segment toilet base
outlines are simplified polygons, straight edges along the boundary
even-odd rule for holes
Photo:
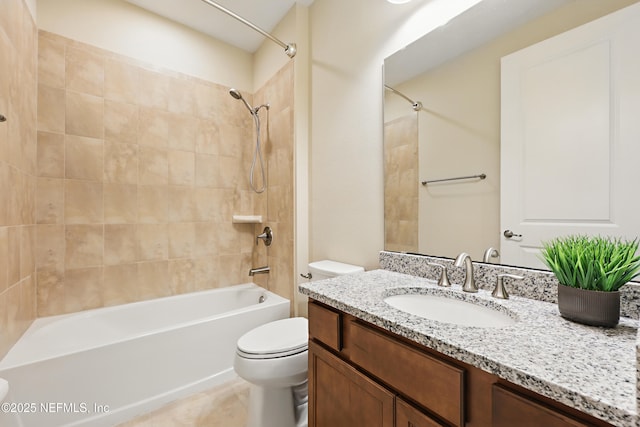
[[[283,388],[267,387],[252,385],[250,389],[248,420],[247,427],[296,427],[293,399],[290,387]]]
[[[250,392],[248,418],[247,427],[307,427],[308,423],[308,404],[305,396],[304,401],[300,401],[297,395],[294,399],[294,394],[291,387],[268,387],[251,385]]]
[[[299,384],[292,387],[292,392],[297,424],[296,423],[296,427],[308,427],[308,380],[303,381],[305,382]]]
[[[297,422],[296,427],[308,427],[308,402],[305,402],[305,403],[297,407],[296,412]]]

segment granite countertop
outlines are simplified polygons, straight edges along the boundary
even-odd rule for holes
[[[438,287],[433,280],[384,270],[373,270],[299,285],[300,291],[311,298],[476,367],[543,395],[618,426],[638,426],[636,403],[636,341],[638,321],[623,317],[616,328],[589,327],[565,320],[561,317],[555,304],[514,296],[507,300],[494,299],[488,291],[482,290],[475,294],[464,293],[458,284],[448,288]],[[498,328],[483,328],[462,326],[433,321],[397,310],[383,301],[386,296],[407,293],[441,293],[449,293],[451,297],[470,301],[497,309],[517,318],[515,325]]]

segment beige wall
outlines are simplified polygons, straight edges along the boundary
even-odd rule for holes
[[[29,9],[22,0],[7,0],[2,2],[0,16],[0,113],[8,119],[0,124],[0,359],[35,318],[35,241],[36,137],[35,126],[37,110],[36,84],[37,80],[37,28]]]
[[[25,3],[29,10],[35,22],[37,23],[37,0],[25,0]]]
[[[252,88],[256,89],[261,87],[267,83],[277,72],[292,61],[284,52],[284,49],[269,39],[264,38],[263,42],[253,56],[253,83]],[[303,6],[295,5],[287,12],[286,15],[270,33],[285,43],[296,42],[298,30],[298,16],[303,13],[307,8]]]
[[[420,189],[420,252],[434,255],[454,257],[462,251],[470,253],[473,259],[482,259],[483,251],[490,246],[500,247],[500,57],[575,27],[637,1],[633,0],[620,0],[605,2],[597,0],[581,0],[570,4],[490,43],[396,87],[411,97],[423,101],[424,109],[419,112],[420,158],[421,180],[486,173],[487,180],[462,184],[432,185]],[[395,117],[406,102],[400,98],[387,95],[389,118]]]
[[[383,45],[393,27],[382,14],[386,11],[393,14],[394,10],[387,2],[324,0],[317,0],[312,4],[310,13],[311,69],[312,81],[311,98],[310,197],[310,260],[331,259],[363,266],[368,269],[377,267],[378,252],[383,246],[382,109],[381,99],[382,63],[385,53]],[[367,25],[357,25],[358,31],[355,35],[356,22]]]
[[[38,28],[120,54],[138,59],[144,62],[228,86],[253,92],[253,55],[227,44],[147,11],[124,1],[102,0],[38,0]]]

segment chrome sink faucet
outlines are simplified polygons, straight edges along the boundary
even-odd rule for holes
[[[464,252],[458,255],[453,264],[457,267],[461,267],[464,262],[465,268],[465,280],[462,289],[465,292],[475,293],[478,292],[478,288],[475,282],[474,277],[474,273],[473,266],[470,255]]]

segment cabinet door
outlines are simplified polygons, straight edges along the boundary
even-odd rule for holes
[[[397,397],[396,400],[396,427],[443,427],[444,425],[434,420],[410,404]]]
[[[394,397],[392,393],[366,377],[351,366],[317,344],[311,340],[309,347],[309,427],[394,427]]]
[[[501,58],[501,166],[500,214],[501,230],[511,230],[523,236],[515,239],[500,237],[500,260],[503,264],[543,268],[538,252],[542,242],[562,235],[577,234],[634,237],[640,234],[637,212],[640,207],[640,199],[626,195],[636,194],[640,175],[637,160],[640,155],[640,122],[637,117],[640,106],[638,41],[640,37],[640,4],[635,4]]]
[[[517,394],[498,385],[494,385],[492,392],[492,405],[493,427],[511,427],[515,426],[522,427],[586,427],[588,424],[583,423],[559,412],[554,409],[544,405],[524,396]]]

